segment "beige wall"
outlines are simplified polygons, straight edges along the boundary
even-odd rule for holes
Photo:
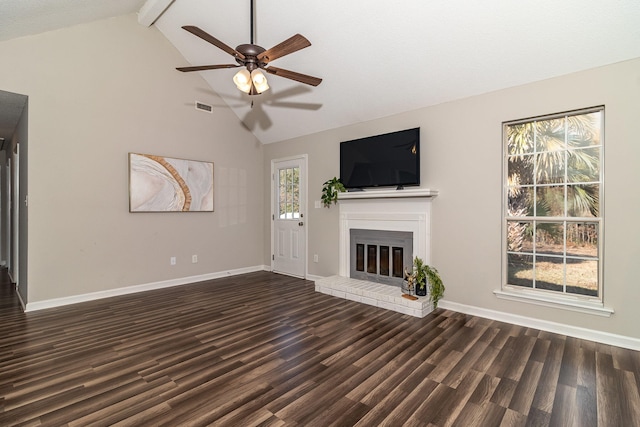
[[[338,145],[341,141],[420,125],[422,138],[422,186],[441,191],[433,206],[432,263],[440,270],[447,288],[445,299],[457,303],[605,332],[640,338],[639,287],[636,282],[640,274],[640,229],[636,224],[640,207],[640,197],[634,187],[640,183],[640,169],[637,164],[640,153],[640,59],[626,62],[461,100],[369,122],[265,146],[264,170],[267,174],[271,159],[305,153],[309,154],[309,269],[311,275],[325,276],[338,273],[338,209],[313,209],[313,200],[319,200],[322,182],[338,173]],[[587,107],[605,104],[605,180],[604,291],[605,305],[615,309],[615,314],[609,318],[497,299],[493,293],[501,284],[501,177],[502,171],[501,122],[511,120]],[[265,264],[269,255],[269,224],[265,222]],[[312,263],[313,254],[319,254],[319,263]],[[267,195],[268,179],[263,189]]]
[[[0,43],[3,65],[0,69],[0,89],[29,95],[29,150],[28,154],[29,192],[28,303],[260,265],[263,261],[263,190],[257,183],[262,180],[262,147],[197,74],[178,73],[174,67],[184,63],[184,59],[155,28],[142,27],[133,14]],[[128,213],[128,151],[215,162],[215,213]],[[194,100],[214,104],[213,115],[194,110]],[[177,256],[177,266],[170,266],[170,256]],[[198,254],[198,264],[191,264],[192,254]]]

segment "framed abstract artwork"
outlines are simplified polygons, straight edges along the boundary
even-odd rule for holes
[[[213,212],[213,162],[208,162],[179,159],[146,154],[129,153],[129,212]]]

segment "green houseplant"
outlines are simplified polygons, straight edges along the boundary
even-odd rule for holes
[[[414,257],[412,279],[415,287],[416,295],[427,295],[427,285],[428,287],[429,300],[433,305],[434,309],[437,308],[438,302],[443,296],[445,289],[441,277],[436,269],[424,263],[422,259],[418,257]]]
[[[333,204],[337,203],[338,193],[346,191],[345,187],[340,180],[336,177],[326,181],[323,185],[321,199],[325,207],[329,208]]]

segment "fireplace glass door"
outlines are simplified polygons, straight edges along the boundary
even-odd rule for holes
[[[402,283],[405,268],[412,268],[413,233],[389,231],[351,229],[351,260],[350,277],[390,284],[398,285]]]

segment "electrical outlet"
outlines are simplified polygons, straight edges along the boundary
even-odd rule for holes
[[[198,258],[197,255],[192,255],[192,263],[196,263],[198,262]]]
[[[321,207],[321,202],[322,201],[316,200],[314,204],[316,209],[322,208]]]
[[[176,265],[176,257],[171,257],[170,260],[170,265]]]
[[[313,262],[318,263],[319,261],[319,259],[318,254],[314,254],[313,257]]]

